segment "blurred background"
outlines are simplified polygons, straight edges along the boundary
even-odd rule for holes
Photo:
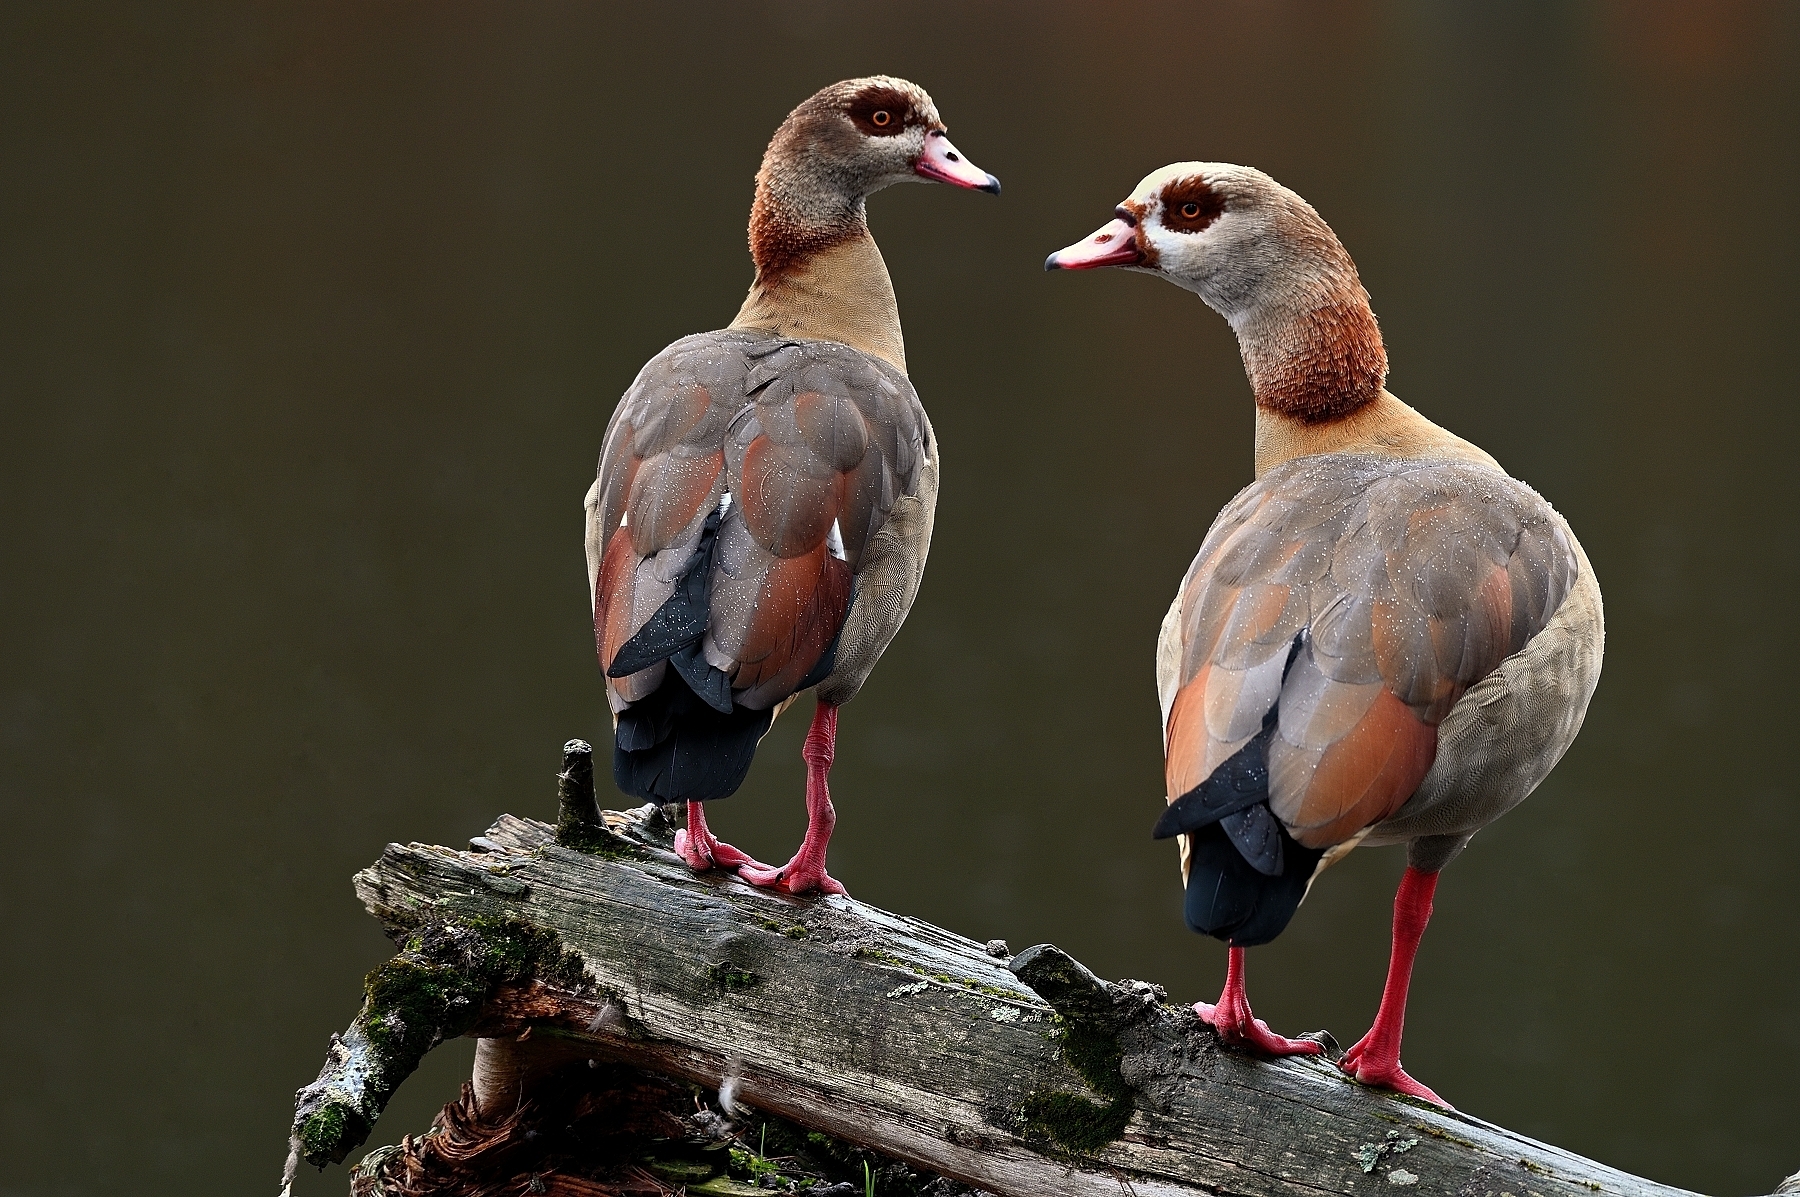
[[[1106,976],[1155,979],[1184,1001],[1217,994],[1224,949],[1183,929],[1174,849],[1148,838],[1163,795],[1151,652],[1161,615],[1215,511],[1251,477],[1251,400],[1229,329],[1192,296],[1140,275],[1044,276],[1043,255],[1095,229],[1149,169],[1192,157],[1255,163],[1312,200],[1355,255],[1388,339],[1394,393],[1492,452],[1571,518],[1606,589],[1607,669],[1580,741],[1533,799],[1483,834],[1446,875],[1415,978],[1405,1063],[1461,1109],[1623,1168],[1714,1194],[1765,1193],[1800,1164],[1800,963],[1796,652],[1795,322],[1800,318],[1800,6],[1784,3],[1441,4],[595,4],[337,3],[12,4],[0,9],[0,617],[0,808],[13,839],[1,877],[0,1194],[273,1192],[296,1090],[358,1007],[360,977],[391,950],[348,883],[391,840],[462,844],[502,811],[550,817],[562,741],[610,742],[583,581],[581,502],[613,404],[642,362],[675,337],[729,322],[752,275],[743,232],[760,151],[787,110],[825,82],[883,70],[929,88],[963,151],[1006,183],[1001,199],[915,186],[877,195],[870,216],[899,293],[912,375],[943,442],[944,482],[930,572],[909,624],[841,725],[832,867],[858,898],[1015,947],[1054,940]],[[1324,877],[1284,938],[1250,957],[1255,1008],[1278,1029],[1360,1036],[1379,1002],[1399,849],[1360,851]],[[722,834],[764,858],[785,858],[801,836],[803,711],[775,728],[745,789],[711,812]],[[441,1048],[404,1089],[370,1143],[420,1131],[469,1071],[468,1041]],[[343,1192],[337,1170],[301,1175],[302,1194]]]

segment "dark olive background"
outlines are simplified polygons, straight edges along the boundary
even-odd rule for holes
[[[910,623],[841,727],[833,868],[859,898],[1017,947],[1052,939],[1106,975],[1154,978],[1188,1001],[1217,991],[1223,949],[1182,929],[1173,849],[1147,838],[1162,797],[1151,652],[1161,614],[1216,509],[1251,476],[1251,404],[1229,330],[1193,297],[1141,275],[1043,275],[1043,255],[1093,230],[1145,172],[1174,159],[1256,163],[1313,200],[1356,256],[1389,340],[1394,392],[1488,449],[1569,515],[1602,578],[1611,631],[1606,672],[1582,737],[1553,777],[1448,871],[1417,969],[1405,1061],[1462,1109],[1617,1165],[1712,1193],[1763,1193],[1800,1164],[1800,937],[1796,912],[1794,331],[1800,312],[1800,9],[1792,5],[977,5],[915,4],[521,5],[430,4],[8,5],[0,12],[0,350],[3,354],[0,772],[6,827],[0,1194],[272,1192],[291,1107],[387,946],[348,885],[389,839],[460,844],[501,811],[549,815],[561,741],[609,742],[586,610],[580,505],[615,396],[666,341],[728,322],[750,277],[742,232],[759,151],[790,106],[832,79],[887,70],[928,87],[968,156],[1005,180],[1001,199],[919,186],[879,194],[870,213],[902,302],[912,375],[943,441],[944,483],[930,573]],[[1360,1035],[1378,1002],[1399,851],[1358,852],[1322,880],[1284,938],[1250,957],[1256,1009],[1281,1030]],[[801,833],[800,713],[774,730],[744,791],[713,813],[722,832],[763,856],[785,856]],[[468,1043],[443,1048],[405,1088],[372,1143],[421,1130],[468,1069]],[[302,1176],[301,1193],[342,1192],[338,1170]]]

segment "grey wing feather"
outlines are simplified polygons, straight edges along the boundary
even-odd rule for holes
[[[1495,469],[1479,465],[1337,454],[1296,460],[1272,471],[1239,495],[1216,520],[1178,598],[1180,665],[1163,684],[1170,796],[1185,793],[1240,747],[1278,701],[1280,730],[1270,749],[1272,808],[1307,846],[1327,846],[1390,814],[1411,795],[1432,763],[1436,729],[1467,690],[1541,633],[1580,573],[1580,563],[1560,519],[1533,491]],[[1302,627],[1307,633],[1304,649],[1283,678],[1270,685],[1271,656]]]
[[[703,659],[729,676],[737,703],[754,708],[772,706],[788,696],[844,626],[868,560],[893,554],[873,552],[898,505],[918,501],[925,484],[928,427],[911,386],[901,372],[841,344],[783,339],[752,331],[725,331],[683,338],[646,365],[612,417],[595,485],[587,496],[589,576],[603,668],[674,593],[692,559],[705,519],[731,494],[712,553]],[[655,689],[664,674],[662,662],[611,682],[615,710]]]

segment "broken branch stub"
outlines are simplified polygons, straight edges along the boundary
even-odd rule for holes
[[[563,747],[563,767],[558,776],[558,803],[557,833],[559,842],[571,843],[589,832],[604,827],[595,792],[591,746],[583,740],[571,739]]]

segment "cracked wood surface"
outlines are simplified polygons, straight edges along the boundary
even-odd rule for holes
[[[594,986],[579,994],[539,980],[493,991],[474,1030],[486,1049],[529,1035],[542,1049],[620,1061],[715,1088],[733,1079],[737,1101],[1000,1194],[1220,1194],[1266,1195],[1371,1194],[1397,1190],[1468,1197],[1659,1197],[1687,1192],[1644,1180],[1470,1117],[1359,1086],[1320,1058],[1263,1061],[1224,1048],[1188,1008],[1168,1005],[1154,985],[1105,985],[1054,948],[1031,949],[1012,961],[1055,1005],[978,944],[926,923],[837,896],[802,900],[754,889],[725,873],[695,875],[666,848],[667,829],[653,807],[608,813],[584,852],[561,845],[547,824],[505,815],[467,851],[396,843],[355,879],[359,898],[395,933],[426,921],[515,920],[551,931],[584,961]],[[1045,1098],[1099,1111],[1109,1102],[1072,1065],[1064,1043],[1082,1031],[1105,1047],[1131,1107],[1121,1135],[1090,1150],[1072,1151],[1046,1134]],[[1062,968],[1056,985],[1042,981],[1051,965]]]

